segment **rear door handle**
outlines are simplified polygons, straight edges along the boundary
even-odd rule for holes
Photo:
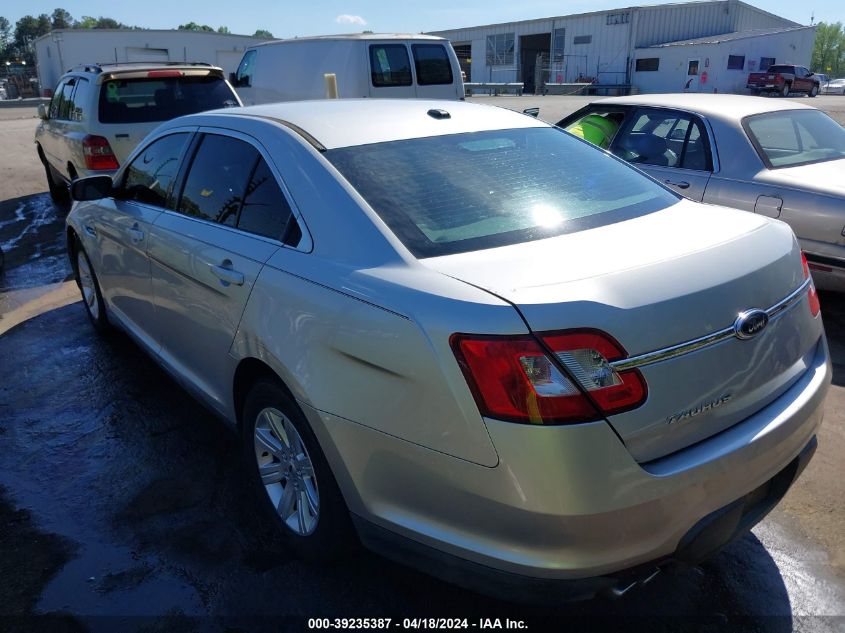
[[[231,268],[231,263],[227,260],[221,265],[210,265],[211,271],[221,282],[225,286],[232,285],[243,286],[245,278],[242,273]]]
[[[84,225],[84,229],[87,234],[92,237],[97,237],[97,233],[94,227],[88,224]]]
[[[665,180],[665,183],[670,185],[675,186],[681,189],[687,189],[690,187],[690,183],[685,181],[679,181]]]

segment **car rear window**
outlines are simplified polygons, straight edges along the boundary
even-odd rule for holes
[[[128,79],[112,79],[103,83],[100,89],[98,118],[101,123],[141,123],[163,121],[180,116],[213,109],[237,106],[239,102],[231,89],[222,78],[211,76],[202,77],[179,77]]]
[[[845,158],[845,129],[825,113],[814,109],[806,110],[790,110],[757,115],[746,118],[743,123],[744,127],[761,158],[767,166],[772,168],[797,166],[812,163]]]
[[[793,66],[773,65],[775,66],[769,66],[766,72],[773,74],[783,73],[786,74],[792,74],[796,68]]]
[[[452,254],[535,240],[621,221],[669,207],[679,198],[619,160],[558,129],[542,127],[479,132],[397,141],[329,150],[325,156],[357,190],[410,251],[419,258]]]

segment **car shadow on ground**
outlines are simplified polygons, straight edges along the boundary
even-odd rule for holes
[[[52,311],[18,326],[0,338],[0,483],[7,488],[10,503],[29,509],[45,537],[66,543],[64,557],[51,579],[33,583],[29,603],[43,613],[71,613],[85,621],[91,616],[114,617],[129,614],[167,615],[169,630],[251,630],[268,625],[279,630],[305,630],[308,617],[443,617],[521,619],[544,631],[552,623],[566,622],[590,630],[617,630],[623,620],[626,630],[661,631],[696,630],[792,630],[790,597],[778,566],[756,535],[748,534],[699,568],[671,569],[618,600],[601,599],[549,607],[526,606],[480,596],[358,549],[329,569],[291,559],[260,520],[250,499],[236,435],[183,391],[127,337],[117,333],[105,339],[94,336],[80,303]],[[17,540],[15,547],[40,552],[42,538]],[[121,618],[121,630],[146,627],[150,622]],[[4,582],[0,581],[0,605],[4,605]]]
[[[822,314],[829,346],[833,370],[833,384],[840,386],[845,386],[845,293],[837,293],[820,291],[819,296],[822,308]]]

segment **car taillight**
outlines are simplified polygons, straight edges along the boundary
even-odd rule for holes
[[[83,138],[83,153],[87,170],[114,170],[119,168],[118,162],[106,138],[100,136],[88,135]]]
[[[811,314],[814,317],[818,316],[820,312],[820,303],[815,285],[811,278],[808,262],[804,253],[802,251],[801,255],[804,279],[811,279],[808,294],[808,303]]]
[[[594,421],[606,416],[638,407],[646,400],[647,386],[638,369],[616,372],[609,363],[627,357],[627,353],[617,342],[604,333],[593,330],[575,330],[541,334],[538,339],[531,335],[509,336],[493,336],[458,334],[452,336],[450,343],[482,415],[508,421],[539,424],[562,424]]]

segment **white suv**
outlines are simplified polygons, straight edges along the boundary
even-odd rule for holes
[[[42,120],[36,131],[35,140],[39,157],[44,166],[51,195],[56,202],[67,200],[67,183],[79,177],[114,173],[140,141],[162,122],[178,116],[224,107],[242,106],[240,99],[226,80],[222,69],[205,64],[193,63],[164,63],[152,64],[146,63],[91,64],[75,67],[62,77],[48,106],[39,105],[39,115]]]

